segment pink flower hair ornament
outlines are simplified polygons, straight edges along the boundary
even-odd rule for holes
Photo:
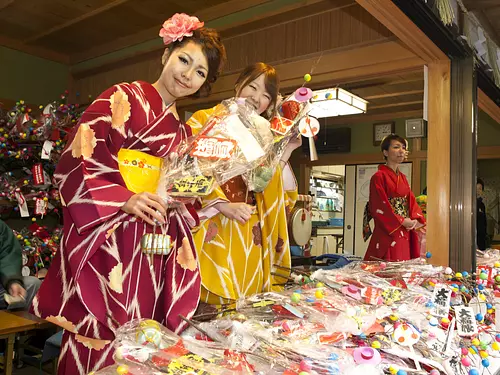
[[[167,45],[176,41],[181,41],[185,37],[190,37],[193,35],[193,31],[198,29],[204,26],[204,22],[199,21],[197,17],[188,15],[184,13],[176,13],[170,18],[164,22],[162,27],[158,35],[163,38],[164,45]]]

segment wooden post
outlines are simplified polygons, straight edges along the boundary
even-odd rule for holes
[[[432,254],[431,263],[438,265],[449,265],[449,246],[450,240],[448,232],[450,220],[450,111],[451,89],[451,68],[450,61],[440,61],[428,64],[429,90],[428,115],[427,186],[428,190],[427,211],[427,247]]]

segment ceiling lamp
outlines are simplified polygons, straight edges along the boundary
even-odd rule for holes
[[[331,88],[333,89],[328,89],[313,91],[313,96],[311,99],[312,108],[308,115],[318,118],[360,114],[366,113],[367,109],[367,101],[359,97],[354,95],[347,91],[339,88]]]

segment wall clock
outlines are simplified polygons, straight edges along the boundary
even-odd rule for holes
[[[373,124],[373,142],[374,146],[379,146],[384,138],[387,136],[395,133],[395,123],[393,122],[387,122],[385,123],[377,123]]]

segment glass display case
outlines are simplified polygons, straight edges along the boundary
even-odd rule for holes
[[[313,170],[310,179],[310,193],[313,197],[313,205],[314,209],[320,212],[331,213],[343,213],[344,195],[344,176],[321,171],[317,171]]]

